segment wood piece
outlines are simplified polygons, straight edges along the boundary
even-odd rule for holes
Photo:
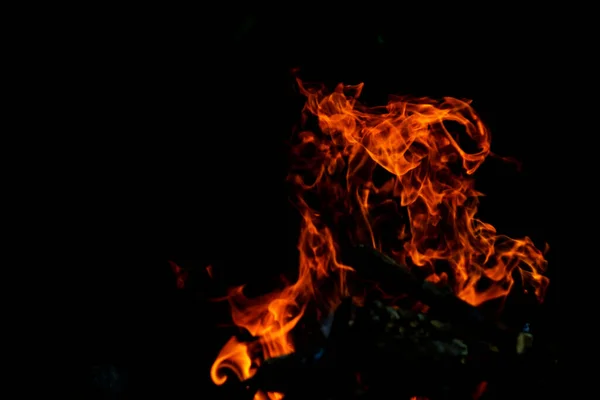
[[[393,391],[399,399],[415,396],[426,396],[432,400],[443,398],[468,398],[480,382],[489,379],[505,379],[523,359],[518,356],[515,343],[510,353],[503,353],[492,343],[484,341],[471,341],[460,336],[450,322],[433,320],[424,314],[387,306],[380,302],[371,302],[360,308],[347,299],[338,308],[335,314],[333,326],[324,348],[312,354],[295,353],[287,356],[266,360],[252,379],[243,383],[253,394],[256,390],[286,392],[286,400],[299,398],[334,399],[378,398]]]
[[[460,327],[464,328],[464,333],[496,342],[498,346],[513,346],[517,337],[520,332],[509,329],[494,321],[486,320],[478,309],[455,296],[449,287],[436,285],[425,280],[425,276],[419,275],[419,271],[411,271],[408,267],[399,264],[389,257],[368,246],[358,246],[349,252],[349,261],[357,273],[357,278],[374,281],[385,291],[392,294],[404,293],[429,306],[431,315],[440,317],[448,320]]]

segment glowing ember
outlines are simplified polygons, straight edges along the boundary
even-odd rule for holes
[[[184,270],[179,266],[175,263],[171,261],[169,261],[170,266],[176,277],[176,280],[177,288],[182,289],[185,287],[185,282],[188,276],[188,272]]]
[[[309,302],[317,302],[324,316],[349,294],[345,278],[354,270],[339,261],[338,252],[340,243],[371,245],[402,263],[426,272],[429,281],[449,283],[457,296],[473,305],[506,296],[511,289],[515,272],[520,273],[525,286],[533,290],[541,302],[548,280],[542,274],[546,267],[545,259],[529,238],[518,240],[497,234],[494,227],[476,218],[479,193],[475,190],[472,175],[490,153],[490,134],[467,101],[445,98],[440,101],[424,98],[393,98],[386,106],[368,108],[356,102],[364,85],[339,86],[330,94],[321,86],[310,86],[298,80],[300,89],[307,99],[304,109],[304,124],[315,118],[318,129],[301,131],[293,149],[294,163],[289,179],[295,189],[297,205],[303,219],[298,247],[300,252],[298,280],[280,291],[257,298],[246,298],[241,287],[233,289],[229,296],[234,323],[260,339],[246,345],[232,338],[221,351],[211,370],[212,380],[219,386],[226,381],[225,369],[232,371],[241,380],[252,377],[262,360],[294,352],[290,334]],[[282,395],[274,393],[258,393],[255,399],[279,399]],[[474,152],[465,151],[466,145],[476,148]]]

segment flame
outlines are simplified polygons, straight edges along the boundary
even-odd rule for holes
[[[319,128],[300,132],[293,148],[294,165],[288,177],[295,190],[296,205],[302,216],[298,280],[283,289],[258,298],[246,298],[241,287],[232,289],[228,296],[234,323],[248,330],[257,340],[248,344],[232,339],[223,348],[211,370],[212,381],[220,385],[226,381],[225,369],[230,369],[242,380],[252,376],[262,360],[294,352],[290,333],[302,315],[308,302],[316,300],[324,310],[332,309],[348,292],[346,277],[353,269],[338,260],[338,246],[341,242],[371,245],[403,263],[426,272],[430,281],[450,284],[457,296],[475,306],[490,300],[506,297],[513,284],[513,272],[519,272],[525,285],[532,289],[541,301],[549,279],[543,276],[547,264],[543,254],[529,238],[514,239],[498,234],[493,226],[477,218],[478,198],[483,195],[475,189],[472,176],[490,153],[490,133],[468,102],[448,97],[441,99],[393,97],[386,106],[367,107],[357,102],[364,85],[345,86],[341,84],[330,94],[323,85],[309,85],[298,80],[299,90],[307,98],[303,113],[303,123],[307,126],[313,119]],[[259,393],[256,398],[281,398],[280,394]],[[475,151],[466,150],[469,144]],[[447,270],[439,270],[443,263]]]

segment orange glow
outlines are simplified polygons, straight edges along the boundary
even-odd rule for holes
[[[298,80],[300,91],[307,99],[303,112],[305,124],[315,119],[318,129],[301,131],[293,148],[293,168],[287,179],[293,184],[296,206],[303,217],[299,242],[299,275],[297,281],[281,290],[258,298],[246,298],[241,287],[232,289],[228,296],[234,323],[260,339],[246,345],[231,339],[221,351],[211,370],[211,378],[218,385],[225,383],[224,369],[230,369],[242,380],[252,376],[262,360],[294,352],[290,332],[302,316],[308,301],[317,301],[324,312],[333,309],[348,292],[346,277],[353,269],[338,260],[340,238],[353,244],[367,244],[382,251],[401,263],[428,272],[430,281],[450,284],[457,296],[476,306],[493,299],[504,298],[512,288],[512,272],[519,272],[524,283],[534,290],[541,302],[548,280],[542,274],[547,266],[544,257],[529,238],[514,239],[498,234],[493,226],[477,218],[478,199],[482,194],[475,189],[472,176],[490,153],[490,133],[468,102],[448,97],[438,101],[426,98],[394,97],[386,106],[367,107],[357,102],[364,85],[346,86],[339,84],[331,94],[321,85],[309,85]],[[282,395],[258,393],[255,399],[279,399]],[[447,271],[439,272],[438,263],[447,265]],[[475,151],[466,151],[467,144]]]

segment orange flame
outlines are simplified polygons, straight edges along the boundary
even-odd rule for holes
[[[229,368],[242,380],[253,375],[261,360],[286,354],[295,351],[289,334],[303,314],[306,304],[314,298],[326,309],[332,309],[347,292],[346,275],[352,268],[339,262],[336,245],[342,240],[355,244],[368,244],[388,254],[400,262],[426,271],[431,281],[444,281],[452,286],[456,295],[474,306],[506,296],[513,286],[513,272],[518,271],[524,283],[534,290],[541,302],[548,279],[542,275],[547,263],[542,253],[528,237],[518,240],[497,234],[493,226],[476,218],[479,193],[474,187],[473,174],[490,153],[490,133],[467,101],[447,97],[440,101],[424,98],[392,98],[386,107],[367,107],[357,102],[364,85],[339,86],[329,94],[322,85],[310,86],[298,80],[300,92],[308,98],[303,112],[305,124],[313,117],[319,129],[302,131],[293,149],[294,165],[289,177],[296,190],[297,206],[303,218],[298,248],[300,252],[298,280],[284,289],[259,298],[246,298],[242,287],[233,289],[229,296],[234,323],[260,339],[247,345],[231,339],[220,353],[211,370],[212,380],[219,385],[225,383],[224,369]],[[280,394],[259,393],[256,398],[281,398]],[[441,272],[437,266],[443,262],[449,267],[448,272]],[[320,204],[311,205],[311,196],[316,197]],[[477,150],[469,152],[465,149],[469,143]]]

